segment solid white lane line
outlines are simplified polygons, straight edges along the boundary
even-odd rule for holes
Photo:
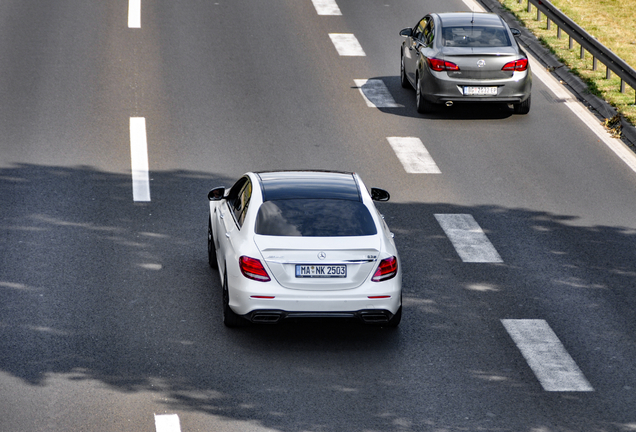
[[[340,56],[366,56],[366,55],[359,42],[354,34],[334,33],[330,33],[329,35],[334,45]]]
[[[636,154],[625,145],[622,141],[612,137],[606,129],[601,124],[598,119],[561,84],[538,63],[532,56],[528,55],[529,60],[531,65],[532,73],[540,79],[555,95],[558,99],[565,100],[564,104],[591,129],[602,142],[607,146],[636,173]]]
[[[156,432],[179,432],[181,431],[179,418],[177,414],[159,415],[155,415],[155,422]]]
[[[435,217],[455,248],[463,262],[480,263],[494,263],[503,262],[500,256],[471,214],[434,214]]]
[[[441,171],[436,164],[420,139],[416,137],[386,137],[407,173],[439,174]]]
[[[355,79],[354,82],[362,95],[368,107],[379,108],[392,108],[403,107],[403,105],[397,104],[394,100],[383,81],[378,79]]]
[[[130,119],[131,166],[132,172],[133,194],[133,201],[137,201],[146,202],[150,201],[149,172],[148,152],[147,148],[146,127],[145,118],[141,117],[134,117]]]
[[[320,15],[342,15],[342,14],[335,0],[312,0],[314,6],[319,16]]]
[[[594,390],[574,361],[567,352],[554,332],[544,320],[530,319],[514,320],[508,319],[501,321],[515,343],[518,347],[544,389],[553,392],[589,392]]]
[[[141,28],[141,0],[129,0],[128,15],[128,28]]]
[[[558,99],[565,100],[565,105],[586,125],[592,130],[603,143],[607,146],[636,173],[636,154],[625,145],[622,141],[612,137],[608,131],[604,128],[596,117],[568,90],[553,76],[532,56],[528,55],[531,69],[533,74],[547,86]],[[485,11],[482,6],[473,0],[462,0],[471,10],[483,12]]]

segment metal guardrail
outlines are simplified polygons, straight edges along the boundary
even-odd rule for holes
[[[595,38],[564,14],[547,0],[528,0],[528,12],[531,12],[531,4],[537,8],[537,20],[541,20],[541,12],[547,17],[547,27],[549,30],[551,21],[555,23],[558,27],[558,36],[562,29],[570,38],[570,48],[574,47],[571,40],[575,40],[581,47],[581,58],[583,58],[585,51],[589,52],[593,57],[593,67],[596,71],[597,60],[606,66],[607,70],[606,75],[607,80],[611,77],[610,71],[615,73],[621,80],[621,92],[625,92],[625,82],[636,91],[636,70],[602,44]],[[523,1],[519,0],[519,4]]]

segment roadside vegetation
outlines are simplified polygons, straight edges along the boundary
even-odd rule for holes
[[[606,80],[606,67],[599,62],[596,72],[593,68],[593,59],[591,54],[586,51],[584,60],[580,60],[580,46],[575,41],[573,48],[569,50],[569,38],[566,33],[562,32],[561,40],[557,38],[557,27],[553,22],[549,31],[547,27],[546,15],[541,14],[541,21],[537,21],[537,9],[533,6],[531,12],[527,13],[527,0],[497,0],[510,11],[547,47],[571,70],[588,84],[590,92],[607,101],[619,111],[631,124],[636,125],[636,91],[626,84],[624,93],[620,93],[620,78],[613,73],[611,79]],[[636,70],[636,0],[550,0],[550,2]],[[605,124],[610,128],[617,119],[608,119]]]

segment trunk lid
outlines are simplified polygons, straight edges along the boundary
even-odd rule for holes
[[[510,78],[514,75],[512,71],[503,71],[502,68],[507,63],[521,58],[514,48],[510,47],[499,47],[497,48],[445,48],[443,51],[443,59],[452,62],[459,66],[460,71],[449,71],[448,76],[452,78],[463,79],[489,79],[493,80]]]
[[[255,235],[254,240],[260,251],[266,266],[281,286],[292,289],[313,290],[340,290],[356,288],[362,284],[376,267],[380,250],[381,241],[378,235],[353,237],[309,237],[269,236]],[[310,276],[305,272],[303,277],[297,276],[297,266],[302,266],[306,271],[308,267],[325,266],[330,267],[329,271],[337,270],[336,274],[346,267],[346,277],[339,275],[331,276],[324,274],[317,276]]]

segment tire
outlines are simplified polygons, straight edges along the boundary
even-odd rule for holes
[[[513,112],[516,114],[528,114],[530,110],[531,104],[531,96],[529,96],[525,101],[518,104],[513,104]]]
[[[400,306],[398,310],[388,322],[387,327],[392,328],[397,328],[401,321],[402,313],[402,306]]]
[[[406,89],[411,88],[411,85],[406,76],[406,74],[404,66],[404,58],[402,53],[401,58],[401,65],[400,78],[401,86]]]
[[[416,80],[416,105],[418,113],[427,113],[432,111],[436,108],[434,104],[427,101],[423,96],[421,89],[421,81],[418,73]]]
[[[225,326],[230,328],[243,327],[247,325],[248,321],[235,313],[229,306],[229,292],[227,280],[227,268],[224,275],[222,288],[223,290],[222,298],[223,304],[223,321]]]
[[[218,269],[217,257],[211,225],[210,219],[208,217],[208,260],[210,267],[214,269]]]

